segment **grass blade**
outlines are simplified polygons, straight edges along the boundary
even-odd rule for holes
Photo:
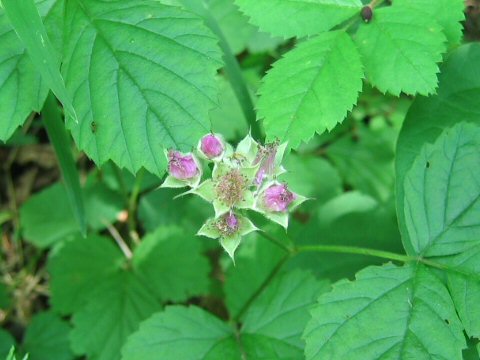
[[[71,149],[71,145],[68,133],[62,120],[62,116],[54,95],[50,93],[47,98],[42,114],[43,121],[49,137],[54,149],[60,166],[72,210],[79,224],[82,234],[86,236],[86,220],[81,187],[80,188],[79,176]]]
[[[48,37],[41,18],[33,0],[1,0],[6,14],[17,34],[26,48],[32,62],[41,75],[43,79],[57,97],[62,103],[68,115],[76,119],[75,112],[60,72],[60,61],[54,48]]]

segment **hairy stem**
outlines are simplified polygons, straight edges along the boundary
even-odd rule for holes
[[[138,234],[136,230],[137,226],[136,221],[136,215],[138,200],[143,179],[145,171],[141,169],[136,176],[134,185],[128,203],[128,221],[129,235],[135,244],[139,244],[139,238]]]

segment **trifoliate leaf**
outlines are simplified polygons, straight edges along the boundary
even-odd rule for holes
[[[295,1],[275,0],[265,0],[261,1],[253,0],[235,0],[241,11],[250,17],[252,23],[260,27],[260,29],[276,36],[291,37],[301,37],[313,35],[329,30],[335,26],[340,24],[361,11],[362,5],[361,0],[299,0]]]
[[[478,243],[480,230],[480,172],[478,171],[480,163],[480,127],[466,123],[460,123],[452,128],[446,129],[433,145],[426,144],[422,149],[405,178],[404,188],[405,198],[405,219],[409,237],[408,241],[416,253],[429,256],[454,255],[466,250]]]
[[[186,300],[190,297],[208,293],[210,268],[208,259],[201,254],[202,248],[201,240],[184,229],[177,227],[159,227],[155,232],[146,236],[135,251],[133,259],[133,265],[139,276],[143,278],[149,285],[156,297],[163,302],[169,300],[178,302]]]
[[[442,60],[442,55],[446,50],[446,39],[442,32],[442,28],[430,17],[413,9],[405,7],[399,8],[393,6],[384,8],[376,9],[372,22],[361,24],[355,38],[364,63],[366,76],[370,83],[381,91],[390,93],[394,95],[399,95],[401,91],[412,95],[418,93],[424,95],[433,93],[437,86],[438,63]]]
[[[23,348],[29,355],[28,359],[33,360],[73,360],[74,356],[70,348],[69,334],[71,329],[69,324],[53,313],[48,312],[35,315],[28,327],[24,339]]]
[[[0,91],[1,95],[0,100],[0,140],[5,141],[10,137],[18,126],[22,125],[32,111],[40,111],[48,93],[48,88],[42,80],[41,75],[37,72],[26,51],[21,41],[16,34],[2,8],[0,8]],[[46,27],[49,38],[57,49],[61,49],[61,37],[57,34],[61,33],[63,8],[63,1],[55,0],[36,0],[35,2]]]
[[[344,31],[336,31],[322,34],[299,44],[296,48],[287,53],[282,59],[276,62],[264,79],[264,83],[259,90],[261,96],[258,102],[258,118],[263,120],[268,139],[288,140],[291,148],[297,148],[301,142],[309,140],[315,132],[320,133],[334,128],[338,123],[343,121],[348,112],[357,101],[358,94],[362,87],[363,70],[359,54],[351,38]]]
[[[306,360],[328,359],[337,360],[420,359],[439,359],[462,360],[462,349],[466,347],[464,335],[448,291],[430,269],[418,264],[412,264],[399,267],[389,264],[382,267],[370,267],[358,273],[354,282],[343,280],[335,285],[332,292],[322,295],[319,299],[318,305],[312,310],[312,319],[307,326],[304,335],[306,342]]]
[[[465,8],[464,1],[460,0],[441,0],[433,2],[426,0],[395,0],[395,7],[402,7],[404,6],[413,8],[422,13],[438,22],[447,38],[450,46],[453,46],[459,44],[463,35],[461,21],[465,19],[464,8]]]
[[[73,100],[79,120],[78,124],[71,121],[67,124],[78,146],[99,165],[110,159],[120,166],[135,172],[142,167],[157,175],[163,175],[166,164],[163,154],[163,148],[174,148],[183,151],[190,151],[201,136],[209,131],[208,111],[216,101],[216,88],[215,73],[220,64],[220,54],[214,37],[198,16],[179,8],[165,5],[153,0],[130,0],[114,3],[89,0],[74,0],[66,3],[65,45],[63,71],[68,91],[76,95]],[[96,130],[92,133],[91,128],[93,122]]]
[[[62,314],[70,314],[83,306],[87,299],[91,298],[97,284],[101,284],[104,280],[112,274],[118,272],[122,265],[124,258],[119,250],[109,239],[95,235],[91,235],[85,238],[79,235],[77,237],[60,245],[59,249],[51,254],[48,264],[48,269],[51,276],[51,303],[54,310]]]
[[[168,307],[164,312],[155,315],[143,323],[138,331],[130,337],[122,352],[124,360],[132,360],[176,359],[180,360],[201,359],[211,360],[222,359],[236,360],[247,359],[301,359],[303,355],[303,344],[300,338],[301,333],[308,319],[308,311],[323,288],[310,274],[297,271],[278,278],[252,303],[239,334],[235,334],[233,327],[229,326],[204,310],[194,307],[189,308],[177,306]],[[297,288],[292,296],[292,284],[308,285]]]
[[[133,273],[125,271],[114,274],[98,285],[85,306],[74,314],[73,319],[74,328],[71,333],[71,342],[73,350],[78,354],[87,354],[90,359],[101,360],[110,360],[120,358],[120,350],[129,335],[137,330],[139,323],[160,309],[160,305],[144,283],[137,278]]]
[[[442,66],[442,71],[440,77],[440,84],[437,95],[426,98],[418,97],[413,104],[409,111],[398,140],[395,160],[396,164],[396,189],[397,213],[404,246],[408,253],[415,253],[408,240],[408,235],[405,224],[404,206],[404,187],[405,177],[413,162],[420,152],[423,145],[428,142],[432,144],[445,128],[450,127],[461,121],[471,122],[476,124],[480,123],[480,109],[477,105],[480,97],[480,79],[476,64],[480,63],[480,44],[472,43],[460,47],[449,55],[448,59]]]

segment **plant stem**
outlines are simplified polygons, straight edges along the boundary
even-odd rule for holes
[[[331,245],[312,245],[308,246],[303,246],[297,247],[295,251],[296,253],[309,252],[329,252],[338,253],[357,254],[361,255],[377,257],[385,259],[403,262],[418,261],[420,258],[379,250],[349,246]]]
[[[279,272],[287,260],[291,257],[291,253],[284,256],[277,264],[273,270],[272,270],[268,276],[254,293],[250,297],[245,303],[234,319],[237,323],[239,321],[252,304],[270,284]]]
[[[134,243],[139,244],[139,238],[138,234],[136,230],[136,215],[138,198],[140,193],[141,186],[145,172],[143,167],[137,174],[133,188],[128,203],[128,222],[129,234]]]
[[[292,254],[296,251],[294,249],[287,246],[281,241],[273,237],[266,232],[261,230],[261,231],[257,232],[263,237],[276,245],[286,252],[287,253]]]
[[[103,222],[107,228],[110,234],[114,239],[121,250],[127,259],[129,260],[132,258],[133,254],[132,252],[115,227],[109,223],[105,221],[103,221]]]

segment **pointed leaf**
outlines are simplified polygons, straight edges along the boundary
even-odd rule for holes
[[[275,0],[236,0],[237,5],[239,6],[241,11],[251,18],[252,23],[260,27],[261,30],[268,32],[276,36],[291,37],[301,37],[313,35],[328,30],[341,23],[360,12],[362,5],[361,0],[299,0],[295,1]]]
[[[135,173],[142,167],[159,176],[163,175],[166,165],[162,148],[173,148],[183,151],[190,151],[201,136],[209,131],[208,112],[216,101],[216,83],[214,75],[220,64],[220,54],[214,36],[203,24],[200,18],[177,7],[167,6],[153,0],[130,0],[112,3],[90,0],[67,1],[66,9],[65,46],[63,71],[68,89],[76,95],[73,100],[79,119],[79,124],[70,121],[68,125],[79,148],[85,151],[98,165],[111,159],[118,165]],[[90,130],[93,123],[95,131]]]
[[[257,105],[259,118],[263,120],[268,139],[288,140],[291,148],[297,148],[301,142],[309,140],[315,132],[320,133],[334,128],[338,123],[343,121],[348,112],[357,101],[358,94],[362,87],[363,72],[359,54],[349,35],[342,31],[335,31],[322,34],[299,44],[296,48],[287,53],[283,58],[275,63],[272,70],[267,74],[259,91],[261,96]]]
[[[409,7],[399,8],[393,6],[377,9],[371,22],[361,24],[355,38],[364,63],[366,76],[370,83],[381,91],[390,93],[398,96],[402,91],[412,95],[418,93],[424,95],[433,93],[437,86],[438,63],[442,60],[442,55],[446,50],[446,39],[442,32],[442,28],[430,17]]]

